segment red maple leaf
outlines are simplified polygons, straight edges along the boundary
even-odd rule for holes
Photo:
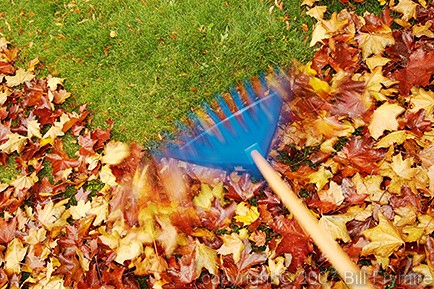
[[[415,112],[410,112],[405,114],[405,128],[410,130],[412,132],[419,137],[423,136],[424,132],[433,130],[432,129],[431,124],[432,126],[432,122],[429,120],[425,120],[426,112],[424,109],[420,109],[418,112],[414,113]]]
[[[17,221],[16,217],[9,221],[9,222],[3,219],[0,219],[0,244],[6,244],[13,240],[15,238],[15,234],[17,227]]]
[[[341,151],[343,153],[343,157],[336,157],[334,158],[336,161],[341,163],[345,166],[350,166],[356,169],[356,171],[367,173],[367,174],[376,173],[379,171],[379,167],[377,164],[377,162],[383,159],[386,153],[384,150],[374,148],[375,141],[367,135],[361,137],[352,137],[349,141],[343,148]]]
[[[366,105],[362,95],[365,89],[365,83],[360,81],[355,81],[351,79],[351,75],[349,75],[338,82],[337,90],[334,96],[335,100],[331,109],[331,114],[340,116],[347,115],[352,118],[356,118],[360,117],[369,109]]]
[[[274,218],[276,219],[270,225],[274,232],[282,235],[282,240],[277,246],[276,250],[276,254],[290,253],[293,257],[292,262],[288,268],[292,273],[303,264],[306,259],[307,255],[313,251],[313,247],[312,242],[309,236],[305,234],[295,219],[289,219],[282,215],[280,215]]]
[[[78,159],[70,158],[65,151],[63,143],[60,139],[55,139],[52,150],[52,154],[47,154],[45,158],[48,161],[52,163],[53,172],[55,177],[55,181],[59,181],[62,177],[63,172],[67,169],[72,168],[79,166],[80,162]]]
[[[431,76],[434,74],[434,52],[425,52],[423,48],[418,48],[410,54],[407,64],[403,69],[399,69],[393,72],[392,74],[395,79],[400,81],[399,86],[399,92],[405,96],[409,94],[410,90],[413,86],[425,86],[429,84]]]
[[[230,176],[228,184],[228,192],[226,195],[227,198],[232,199],[239,201],[245,201],[249,199],[255,195],[263,185],[263,182],[256,183],[252,182],[249,174],[245,173],[240,176],[236,175],[237,176]]]
[[[0,63],[0,74],[14,75],[13,74],[15,73],[15,69],[13,65],[11,63],[2,61]]]

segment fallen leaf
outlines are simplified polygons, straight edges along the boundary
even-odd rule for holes
[[[27,81],[30,81],[36,76],[30,72],[25,70],[21,68],[20,68],[18,69],[17,69],[14,76],[5,76],[7,85],[10,87],[14,87],[19,85],[22,84]]]
[[[241,222],[245,225],[248,225],[252,223],[258,219],[260,215],[257,207],[255,206],[248,206],[245,202],[241,202],[237,205],[236,210],[236,216],[234,217],[236,221]]]
[[[47,85],[51,91],[53,91],[57,90],[58,86],[63,86],[64,78],[52,77],[48,77],[47,84]]]
[[[345,199],[345,198],[343,194],[341,186],[334,182],[335,181],[330,181],[328,190],[322,190],[318,192],[318,195],[321,201],[326,202],[337,205],[338,206],[342,204]]]
[[[19,134],[15,133],[9,133],[11,134],[7,134],[8,140],[4,143],[0,145],[0,151],[1,151],[7,154],[10,154],[14,152],[21,153],[23,150],[27,142],[28,138]]]
[[[351,216],[343,215],[324,215],[320,217],[319,223],[330,235],[333,239],[337,240],[341,240],[346,243],[352,240],[351,239],[345,224],[353,218]]]
[[[12,275],[13,274],[20,274],[22,261],[25,257],[27,253],[27,248],[22,242],[19,238],[15,238],[8,244],[5,255],[4,260],[5,262],[4,267],[7,272]]]
[[[430,29],[432,25],[432,23],[431,22],[427,22],[424,24],[417,24],[412,27],[412,33],[415,37],[419,37],[425,36],[429,38],[434,38],[434,32]]]
[[[327,169],[323,166],[321,166],[316,172],[312,173],[309,175],[309,179],[310,183],[314,183],[319,191],[320,190],[329,182],[329,180],[333,174]]]
[[[398,129],[398,125],[397,116],[401,114],[405,109],[396,103],[384,103],[375,110],[372,117],[371,121],[368,126],[371,135],[374,139],[378,139],[379,137],[383,135],[384,131],[395,131]]]
[[[397,5],[391,7],[391,10],[402,14],[402,19],[406,21],[410,20],[411,19],[416,18],[417,12],[417,7],[420,5],[410,0],[399,0]]]
[[[130,155],[130,150],[129,146],[125,143],[112,141],[107,144],[104,150],[104,152],[103,156],[101,160],[102,163],[110,165],[117,165],[119,164],[126,158]]]
[[[362,50],[362,57],[365,61],[370,55],[378,55],[384,52],[385,48],[394,44],[395,44],[395,40],[392,34],[392,31],[390,27],[384,24],[377,26],[373,31],[369,31],[369,33],[360,32],[355,38],[359,44],[359,46]]]
[[[379,221],[378,225],[373,228],[365,230],[361,233],[370,240],[369,244],[363,247],[362,251],[362,255],[365,256],[372,254],[384,258],[388,257],[401,247],[404,243],[400,234],[391,221],[385,218],[382,213],[378,214]]]
[[[209,273],[214,274],[212,275],[217,275],[218,271],[217,270],[217,252],[204,244],[196,240],[195,256],[196,264],[196,276],[200,276],[202,269],[207,269]]]
[[[413,112],[417,112],[422,109],[426,110],[427,115],[431,115],[433,111],[434,103],[434,92],[433,92],[429,90],[427,91],[422,88],[418,88],[414,87],[411,90],[411,94],[409,98],[411,105],[410,111]]]
[[[323,19],[324,15],[324,14],[327,10],[327,6],[314,6],[314,7],[310,9],[305,13],[311,17],[316,18],[314,19],[319,20]]]
[[[217,251],[218,254],[224,255],[228,255],[232,254],[234,262],[236,263],[240,260],[242,251],[243,251],[245,247],[243,242],[237,234],[233,233],[230,235],[224,235],[222,236],[223,244]]]
[[[396,80],[400,81],[399,86],[399,92],[404,96],[408,95],[410,91],[413,86],[425,86],[429,84],[431,76],[434,74],[434,52],[425,52],[425,49],[419,48],[411,52],[408,58],[407,65],[402,69],[395,70],[392,74]]]

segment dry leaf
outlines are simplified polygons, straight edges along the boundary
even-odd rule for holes
[[[393,224],[393,223],[386,219],[382,213],[378,214],[379,221],[378,225],[374,228],[368,229],[362,232],[363,235],[370,240],[369,244],[363,247],[362,251],[362,255],[366,256],[367,255],[373,254],[380,257],[388,257],[401,247],[404,243],[400,234]]]
[[[396,103],[384,103],[374,111],[371,121],[368,127],[371,135],[374,139],[378,139],[385,131],[397,131],[398,125],[397,116],[401,114],[405,109]]]

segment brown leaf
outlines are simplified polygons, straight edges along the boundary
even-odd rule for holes
[[[0,244],[7,244],[15,238],[15,234],[17,229],[17,220],[18,219],[14,218],[13,219],[9,221],[3,220],[5,219],[0,219]]]
[[[374,174],[379,171],[379,167],[377,162],[383,159],[386,153],[384,150],[374,149],[374,143],[373,139],[371,139],[366,134],[363,138],[356,137],[352,137],[349,141],[343,148],[341,151],[344,156],[336,158],[337,161],[343,161],[344,164],[348,164],[360,171],[369,174]]]
[[[399,92],[405,96],[409,95],[410,91],[413,86],[425,86],[429,84],[431,76],[434,74],[434,52],[425,52],[423,48],[419,48],[412,52],[408,59],[407,65],[403,69],[395,70],[392,74],[395,79],[400,81],[399,86]]]
[[[274,231],[274,232],[282,235],[282,239],[277,246],[276,250],[276,254],[278,255],[286,253],[290,253],[293,258],[291,263],[288,268],[292,273],[303,264],[306,259],[307,255],[313,251],[313,246],[310,237],[306,235],[298,224],[294,219],[289,219],[281,215],[276,217],[274,222],[269,225]]]

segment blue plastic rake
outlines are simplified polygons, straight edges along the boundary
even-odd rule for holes
[[[235,86],[229,89],[231,99],[224,99],[220,93],[215,99],[220,110],[218,114],[208,103],[202,105],[203,110],[199,113],[190,113],[188,124],[179,123],[178,136],[165,151],[165,155],[181,160],[205,166],[230,170],[234,168],[240,168],[251,171],[257,171],[250,154],[251,150],[257,150],[264,155],[268,154],[273,137],[278,123],[283,101],[278,91],[271,88],[264,75],[259,77],[260,87],[255,87],[248,81],[244,81],[243,98]],[[286,80],[280,76],[280,81]]]
[[[178,136],[173,142],[164,149],[163,155],[196,164],[230,170],[239,167],[255,172],[259,171],[282,202],[291,212],[305,232],[308,233],[317,246],[330,261],[350,289],[364,289],[373,288],[369,281],[338,244],[319,223],[317,218],[310,211],[287,184],[278,175],[263,156],[267,156],[276,130],[283,102],[282,97],[283,93],[291,95],[290,86],[286,76],[278,72],[267,81],[265,76],[259,76],[260,87],[255,89],[249,81],[244,82],[244,87],[239,91],[234,88],[229,89],[231,99],[225,99],[220,95],[216,97],[217,108],[213,109],[211,105],[207,104],[203,105],[204,112],[190,114],[188,124],[180,124]]]

